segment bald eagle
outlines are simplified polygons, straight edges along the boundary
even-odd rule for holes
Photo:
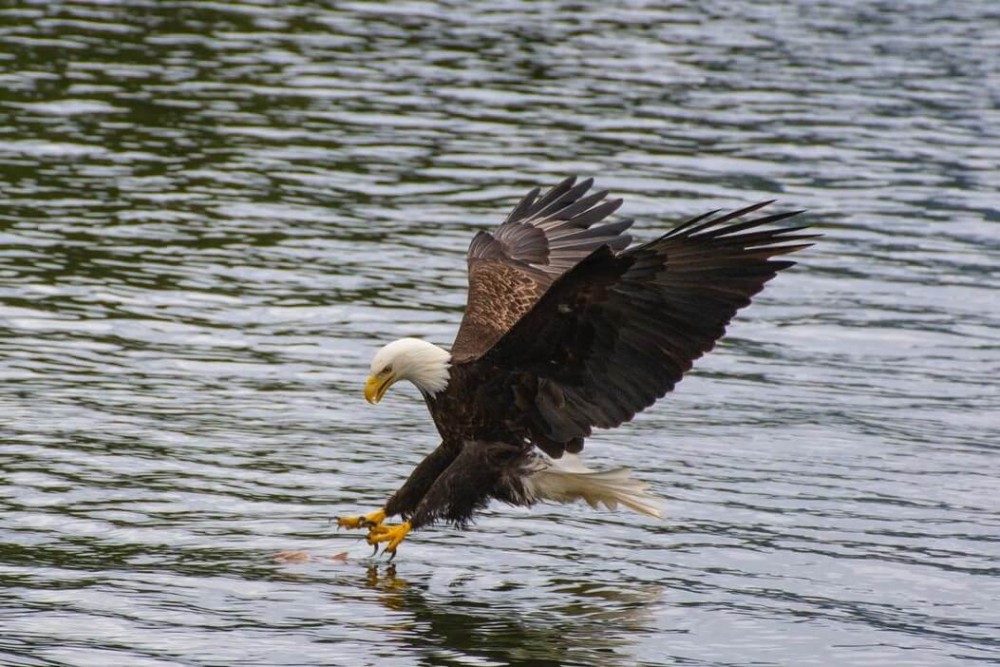
[[[337,518],[339,527],[368,529],[367,542],[392,555],[410,531],[440,520],[463,526],[492,499],[526,507],[542,500],[565,502],[579,500],[613,509],[621,505],[651,516],[660,516],[653,496],[623,468],[597,472],[584,466],[576,457],[594,428],[615,428],[671,391],[696,359],[713,348],[733,316],[775,275],[795,262],[772,259],[807,247],[805,226],[761,228],[797,215],[799,210],[746,219],[771,201],[723,214],[714,211],[680,224],[651,242],[631,246],[630,219],[607,220],[622,204],[604,191],[591,193],[592,179],[568,178],[541,195],[537,188],[525,195],[495,232],[478,231],[468,250],[469,297],[459,330],[450,351],[414,337],[391,342],[375,354],[364,391],[368,403],[377,404],[396,381],[408,380],[420,390],[441,437],[441,444],[417,465],[403,485],[377,510],[364,515]],[[401,524],[384,523],[391,516],[401,516]]]

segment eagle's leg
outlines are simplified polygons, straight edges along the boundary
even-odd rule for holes
[[[387,516],[385,508],[382,508],[361,516],[355,516],[337,517],[337,523],[338,527],[350,529],[355,529],[364,528],[373,529],[381,525]]]
[[[485,505],[491,496],[498,495],[498,482],[503,476],[504,472],[512,467],[519,468],[525,456],[523,446],[499,442],[469,442],[464,445],[461,451],[444,471],[440,473],[420,500],[415,509],[402,513],[407,520],[397,525],[381,525],[371,529],[367,541],[377,548],[379,543],[387,542],[384,552],[395,556],[397,548],[411,531],[440,519],[464,526],[471,518],[474,511]],[[505,491],[499,496],[506,498],[509,493]]]
[[[383,508],[361,516],[349,516],[336,518],[338,527],[369,530],[369,543],[375,546],[380,542],[387,541],[391,542],[391,538],[379,539],[384,534],[380,529],[384,528],[383,523],[387,517],[398,515],[409,517],[441,473],[452,463],[458,452],[457,448],[443,443],[420,462],[411,473],[406,482],[388,499]],[[403,540],[401,536],[391,551],[395,554],[395,547]]]

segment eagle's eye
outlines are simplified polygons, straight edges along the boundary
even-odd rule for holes
[[[392,372],[392,367],[391,365],[387,365],[381,370],[380,375],[386,375]]]

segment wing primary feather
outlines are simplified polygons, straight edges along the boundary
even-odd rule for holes
[[[799,212],[792,213],[747,220],[727,225],[720,226],[716,221],[712,221],[711,226],[692,232],[691,236],[708,239],[708,238],[725,240],[738,237],[741,232],[777,222],[790,217]],[[783,232],[784,228],[767,230],[772,234],[778,234]]]
[[[573,220],[574,224],[583,227],[589,226],[605,218],[615,212],[623,203],[623,199],[610,199],[576,216]]]
[[[562,222],[573,223],[572,218],[582,212],[591,208],[605,199],[609,195],[608,191],[600,191],[578,199],[558,211],[558,217],[554,219]]]
[[[772,224],[792,217],[798,215],[804,211],[792,211],[746,221],[713,229],[709,233],[718,238],[726,238],[737,234],[742,231],[756,227]],[[788,227],[775,229],[770,232],[773,234],[780,234],[790,230],[796,230],[803,229],[805,226],[797,226],[793,228]]]
[[[536,187],[526,194],[515,207],[507,218],[505,223],[510,223],[522,220],[530,210],[541,190]]]
[[[536,217],[538,211],[542,210],[555,200],[561,197],[564,193],[572,188],[576,181],[576,177],[572,176],[565,179],[553,187],[543,195],[535,204],[531,212],[531,217]]]
[[[769,200],[754,204],[726,214],[718,218],[705,219],[703,216],[701,223],[691,226],[689,222],[682,226],[684,236],[692,237],[712,228],[743,216],[758,210],[774,202],[776,200]],[[764,224],[777,216],[768,216],[757,220],[756,219],[755,224]],[[782,219],[798,213],[799,212],[792,212],[787,214],[776,214]],[[677,232],[682,231],[679,229],[671,230]]]
[[[589,190],[593,183],[593,179],[586,179],[570,188],[543,206],[541,205],[532,211],[532,219],[538,219],[547,218],[557,215],[563,217],[562,210],[575,202],[585,193]]]
[[[693,226],[710,217],[717,214],[720,209],[716,209],[705,213],[688,220],[676,226],[665,233],[661,238],[683,235]]]
[[[787,227],[774,230],[767,230],[755,232],[738,234],[730,233],[728,229],[716,238],[725,241],[737,240],[743,243],[748,241],[753,242],[762,238],[767,238],[779,241],[800,238],[811,238],[819,236],[815,234],[801,235],[796,235],[793,233],[809,228],[802,224],[801,226]]]
[[[576,241],[595,238],[603,236],[608,236],[617,235],[631,227],[634,221],[626,219],[595,227],[591,227],[557,235],[553,233],[550,245],[551,250]]]
[[[765,200],[728,213],[713,221],[714,224],[722,224],[741,217],[765,207],[775,202],[777,200]]]

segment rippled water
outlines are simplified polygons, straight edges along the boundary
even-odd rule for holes
[[[1000,209],[1000,30],[996,2],[775,2],[600,6],[583,3],[207,3],[135,1],[115,3],[13,2],[0,9],[0,659],[6,665],[950,665],[1000,662],[1000,390]],[[630,464],[666,498],[663,523],[581,507],[491,508],[470,532],[430,528],[407,540],[394,567],[372,560],[358,536],[331,529],[331,516],[375,508],[437,440],[415,390],[397,389],[376,411],[360,398],[368,360],[381,341],[412,333],[450,344],[464,301],[464,251],[474,230],[496,224],[523,191],[571,173],[590,175],[623,197],[645,239],[685,216],[770,198],[807,214],[827,237],[773,284],[675,393],[633,423],[590,440],[587,450],[595,465]],[[275,562],[283,550],[306,550],[309,562]]]

